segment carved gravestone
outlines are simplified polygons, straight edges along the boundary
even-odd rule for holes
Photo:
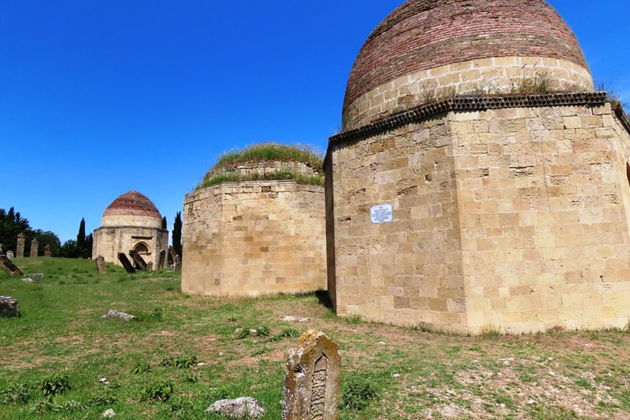
[[[168,251],[168,256],[169,262],[168,260],[169,265],[173,265],[175,262],[175,258],[177,255],[177,253],[175,251],[173,246],[169,246]]]
[[[25,244],[26,239],[24,233],[19,233],[17,239],[16,258],[24,258],[24,254]]]
[[[146,261],[142,258],[138,252],[134,250],[129,250],[129,254],[134,262],[135,264],[135,268],[136,268],[143,271],[147,271],[148,267]]]
[[[10,250],[8,252],[7,250],[6,256],[8,259],[12,259],[16,256],[14,256],[14,252]]]
[[[175,257],[173,267],[174,271],[177,272],[181,271],[181,259],[179,255],[175,255]]]
[[[19,306],[18,301],[10,297],[0,296],[0,317],[20,317]]]
[[[52,250],[50,246],[50,245],[47,244],[45,247],[44,252],[44,256],[47,257],[52,257]]]
[[[336,420],[339,400],[341,359],[337,345],[328,338],[324,333],[309,329],[299,340],[298,347],[290,350],[286,368],[286,372],[283,403],[282,420]]]
[[[118,253],[118,258],[121,263],[127,272],[131,274],[135,273],[136,271],[131,263],[127,257],[124,253]]]
[[[98,256],[95,261],[96,263],[97,269],[100,275],[101,274],[107,274],[107,269],[104,257],[100,256]]]
[[[0,268],[1,268],[5,271],[11,276],[19,276],[23,275],[22,271],[8,258],[5,256],[0,256]]]
[[[160,270],[164,270],[166,262],[166,251],[164,250],[162,250],[159,255],[158,265],[157,269]]]
[[[33,239],[31,243],[30,253],[30,257],[37,257],[39,253],[39,243],[38,239]]]
[[[148,262],[147,267],[147,271],[153,271],[153,262]]]

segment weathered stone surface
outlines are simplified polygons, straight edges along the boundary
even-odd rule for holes
[[[45,247],[44,252],[44,256],[47,257],[52,257],[52,251],[50,247],[51,246],[47,244]]]
[[[309,329],[299,340],[298,347],[290,350],[286,367],[282,420],[337,420],[337,409],[339,401],[341,358],[337,346],[324,333]]]
[[[0,317],[19,317],[20,315],[19,308],[19,304],[17,300],[11,297],[4,296],[0,296]]]
[[[266,410],[264,409],[256,399],[249,397],[243,397],[232,400],[223,400],[217,401],[206,410],[206,413],[216,413],[232,419],[258,419],[262,418]]]
[[[119,319],[123,320],[127,322],[134,320],[136,317],[132,315],[126,313],[113,310],[109,310],[107,314],[103,315],[102,319]]]
[[[39,254],[39,243],[38,239],[33,239],[31,243],[30,253],[30,257],[37,257]]]
[[[0,256],[0,268],[4,270],[6,272],[11,276],[20,276],[23,274],[22,272],[8,257],[4,256]]]
[[[165,269],[166,261],[166,250],[161,250],[163,251],[160,251],[157,269],[159,270],[163,270]]]
[[[24,258],[25,254],[24,256],[25,244],[26,238],[24,233],[20,233],[19,235],[18,233],[17,241],[16,258]]]
[[[27,284],[31,284],[33,283],[33,279],[28,277],[24,278],[23,277],[22,281]]]
[[[100,275],[101,274],[107,274],[107,269],[104,257],[102,256],[98,256],[95,261],[97,269]]]
[[[129,254],[134,262],[135,264],[135,268],[143,271],[147,271],[148,267],[147,263],[146,262],[138,252],[134,250],[129,250]]]
[[[149,262],[147,265],[147,271],[153,271],[153,262]]]
[[[41,280],[45,278],[45,274],[43,273],[31,273],[27,276],[33,279]]]
[[[15,255],[13,251],[11,250],[10,250],[6,252],[6,256],[8,259],[12,259],[15,258]]]
[[[173,266],[173,270],[177,272],[181,271],[182,264],[181,262],[181,258],[179,255],[175,255],[174,263]]]
[[[128,273],[132,274],[136,272],[135,268],[133,266],[127,257],[124,253],[119,253],[118,256],[119,261]]]
[[[105,411],[101,414],[102,419],[103,418],[113,418],[116,416],[116,412],[112,409],[109,409]]]

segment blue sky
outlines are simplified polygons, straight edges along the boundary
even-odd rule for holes
[[[133,188],[149,196],[168,219],[170,228],[187,192],[191,191],[221,152],[263,141],[311,144],[324,151],[328,137],[340,129],[341,109],[347,76],[358,51],[373,28],[402,1],[396,0],[283,0],[224,2],[208,0],[0,0],[0,146],[3,150],[1,164],[0,208],[16,207],[37,228],[54,231],[64,240],[75,238],[80,219],[85,216],[88,229],[98,228],[103,210],[117,196]],[[630,3],[622,1],[551,0],[577,34],[596,80],[630,101]]]

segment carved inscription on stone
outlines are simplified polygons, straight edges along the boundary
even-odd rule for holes
[[[95,261],[96,263],[97,269],[100,275],[101,274],[106,274],[107,272],[107,270],[105,260],[103,256],[98,256]]]
[[[39,243],[38,239],[33,239],[31,243],[30,253],[30,257],[38,257],[39,253]]]
[[[297,347],[290,350],[286,370],[282,416],[282,420],[337,420],[340,369],[341,361],[337,345],[321,332],[310,330],[301,337]]]
[[[25,244],[26,239],[24,233],[19,233],[17,239],[16,258],[24,258],[24,254]]]

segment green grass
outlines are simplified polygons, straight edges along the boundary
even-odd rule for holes
[[[291,146],[272,143],[267,143],[250,146],[242,150],[226,153],[221,156],[213,169],[216,169],[241,163],[252,162],[278,161],[293,162],[301,162],[308,165],[317,171],[323,170],[323,159],[321,155],[308,146]]]
[[[300,184],[324,186],[324,177],[321,175],[304,175],[293,171],[285,170],[281,170],[273,173],[261,174],[243,174],[235,172],[220,173],[207,177],[198,185],[197,189],[200,189],[226,182],[254,181],[269,180],[294,180]]]
[[[180,275],[169,272],[126,274],[119,267],[109,266],[107,275],[98,276],[94,262],[51,258],[28,258],[15,261],[26,273],[45,272],[45,279],[28,284],[0,273],[0,295],[14,296],[20,303],[22,318],[0,319],[0,419],[93,419],[112,407],[121,419],[152,418],[221,419],[204,415],[204,410],[219,398],[256,397],[268,411],[264,419],[279,419],[286,350],[296,344],[299,334],[312,327],[323,331],[339,344],[342,352],[342,402],[340,420],[447,418],[449,410],[459,410],[458,418],[627,418],[630,414],[630,335],[627,331],[569,332],[512,337],[489,334],[485,337],[462,337],[365,322],[358,317],[342,319],[320,304],[316,295],[240,299],[189,297],[180,293]],[[136,322],[100,319],[110,308],[139,316]],[[288,315],[311,318],[307,323],[289,323],[281,320]],[[238,329],[255,329],[258,333],[238,334]]]

